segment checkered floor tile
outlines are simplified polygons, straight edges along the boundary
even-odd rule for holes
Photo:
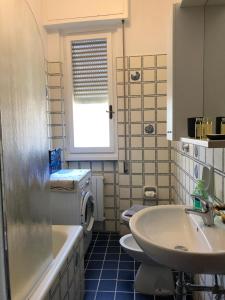
[[[85,293],[84,300],[160,300],[160,298],[164,300],[174,300],[173,296],[164,297],[145,295],[136,292],[134,288],[134,282],[135,274],[139,266],[138,262],[134,261],[134,259],[124,252],[119,243],[120,236],[116,233],[94,233],[92,241],[85,259]]]

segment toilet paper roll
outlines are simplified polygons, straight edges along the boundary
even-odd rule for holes
[[[145,194],[145,197],[151,198],[155,198],[156,194],[154,191],[145,191],[144,196]]]

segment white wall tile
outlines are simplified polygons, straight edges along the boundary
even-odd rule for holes
[[[157,55],[157,67],[166,67],[167,65],[167,55]]]
[[[153,110],[148,110],[144,111],[144,121],[147,122],[154,122],[155,120],[155,111]]]
[[[165,83],[157,83],[157,94],[162,95],[166,95],[167,91],[167,84]]]
[[[141,122],[142,117],[141,116],[141,112],[139,111],[131,111],[131,122]]]
[[[141,84],[139,83],[131,83],[130,86],[130,95],[133,96],[137,96],[141,95]]]
[[[138,68],[141,68],[141,56],[134,56],[132,57],[131,55],[130,60],[130,68],[136,68],[134,69]]]
[[[164,96],[157,96],[157,107],[160,108],[166,108],[167,106],[167,98]]]
[[[223,200],[223,185],[222,187],[223,181],[223,177],[220,175],[216,173],[214,173],[215,179],[215,185],[214,189],[215,195],[218,199]]]
[[[144,109],[153,108],[155,108],[155,97],[153,96],[144,96]]]
[[[167,70],[165,69],[158,69],[157,72],[157,81],[163,81],[167,80]]]
[[[155,70],[143,70],[143,77],[144,81],[155,81]]]
[[[144,150],[144,160],[155,160],[155,150]]]
[[[132,163],[132,173],[142,173],[143,169],[142,171],[142,163]]]
[[[155,175],[145,175],[144,178],[144,184],[145,186],[149,186],[154,187],[156,184],[156,180]]]
[[[223,149],[217,148],[219,149],[214,149],[214,168],[215,168],[222,171],[223,169]]]
[[[158,150],[158,160],[168,160],[169,158],[168,150]]]
[[[144,83],[144,95],[154,95],[156,92],[155,87],[155,83]]]
[[[142,179],[142,175],[132,175],[132,185],[135,186],[142,186],[143,184]]]
[[[144,137],[144,147],[155,147],[155,137]]]
[[[141,109],[141,98],[139,97],[131,97],[130,99],[130,103],[131,109]]]
[[[155,163],[146,163],[145,161],[144,165],[144,169],[145,173],[153,173],[154,175],[155,171]]]
[[[144,68],[155,67],[155,56],[151,55],[145,55],[147,56],[143,56],[143,66]]]

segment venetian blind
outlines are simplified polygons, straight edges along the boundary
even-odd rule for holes
[[[105,101],[108,94],[108,82],[107,59],[107,40],[104,38],[100,39],[92,39],[72,41],[71,45],[72,57],[72,68],[73,90],[75,101],[84,103],[97,101],[98,102]]]

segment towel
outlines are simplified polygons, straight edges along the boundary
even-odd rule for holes
[[[135,213],[147,207],[148,206],[140,205],[133,205],[132,207],[126,210],[124,215],[128,217],[132,217]]]
[[[73,180],[50,180],[50,189],[53,191],[73,191],[75,188],[75,181]]]

